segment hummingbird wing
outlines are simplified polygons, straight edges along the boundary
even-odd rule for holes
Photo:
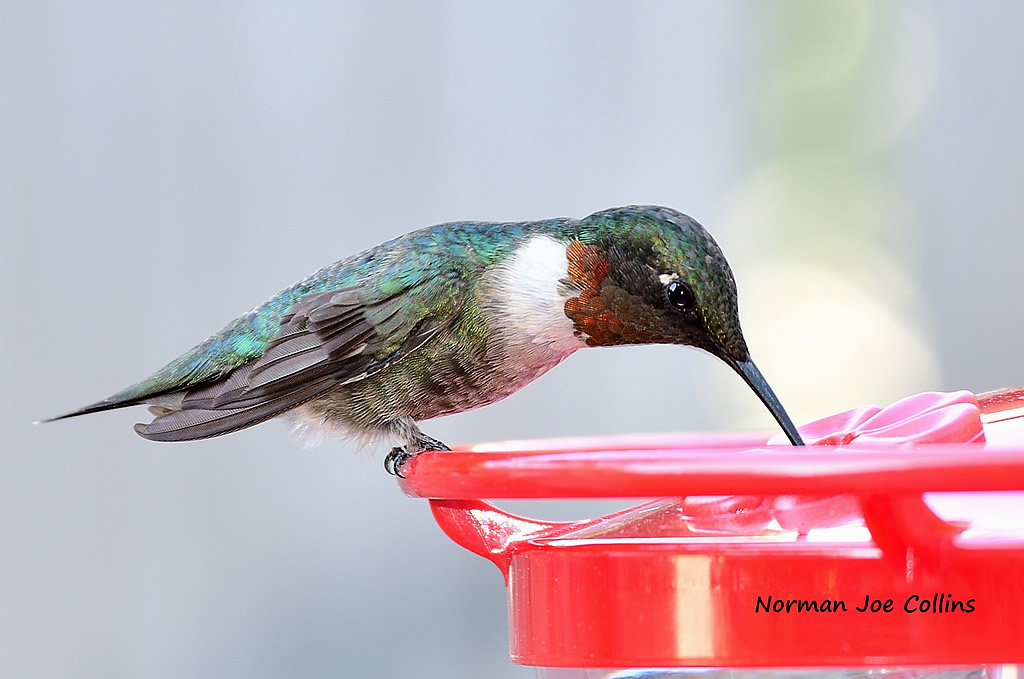
[[[390,290],[386,296],[367,299],[367,289],[357,286],[309,294],[301,298],[284,317],[262,356],[232,371],[224,379],[190,388],[183,396],[180,406],[160,415],[148,425],[137,425],[136,431],[146,439],[166,441],[201,439],[228,433],[269,419],[339,386],[364,379],[416,351],[456,318],[466,291],[460,278],[440,276],[417,284],[429,288],[427,298],[439,303],[425,307],[409,304],[408,289]]]

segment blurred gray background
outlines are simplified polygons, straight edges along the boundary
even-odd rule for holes
[[[508,662],[504,591],[497,569],[451,544],[432,523],[425,501],[406,499],[380,467],[384,450],[358,452],[345,441],[308,448],[275,422],[223,438],[178,446],[148,443],[131,432],[141,408],[35,427],[30,422],[99,399],[143,377],[268,296],[326,263],[417,227],[454,219],[505,220],[576,216],[624,203],[661,203],[686,211],[708,226],[730,257],[740,288],[741,315],[754,357],[797,422],[930,389],[986,389],[1024,383],[1015,351],[1024,330],[1018,309],[1024,154],[1024,4],[1012,2],[565,2],[561,3],[42,2],[0,4],[0,292],[3,302],[0,473],[0,677],[25,677],[516,677],[533,674]],[[492,407],[427,424],[427,431],[451,444],[539,436],[774,427],[770,417],[734,374],[709,356],[678,348],[647,348],[583,351],[520,393]],[[586,514],[586,508],[545,504],[535,514]]]

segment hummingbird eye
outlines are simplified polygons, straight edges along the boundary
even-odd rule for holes
[[[696,298],[693,292],[687,284],[677,279],[673,279],[665,285],[665,292],[668,302],[673,306],[681,311],[690,311],[694,309],[696,305]]]

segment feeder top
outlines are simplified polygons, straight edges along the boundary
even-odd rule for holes
[[[457,543],[499,565],[509,586],[512,659],[526,665],[574,667],[782,667],[968,664],[1024,661],[1024,585],[1024,528],[1005,518],[1024,515],[1024,492],[991,492],[1024,490],[1024,419],[1013,408],[1024,392],[991,399],[964,392],[918,394],[886,408],[862,407],[799,428],[809,447],[797,448],[746,435],[670,436],[518,442],[418,455],[406,466],[402,488],[411,495],[429,498],[438,525]],[[645,497],[661,498],[615,514],[585,521],[552,523],[515,516],[477,498]]]

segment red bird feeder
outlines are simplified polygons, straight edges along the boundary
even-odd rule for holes
[[[497,564],[508,585],[512,660],[541,668],[545,677],[675,677],[703,668],[762,670],[766,675],[841,669],[891,676],[922,676],[931,672],[974,669],[968,676],[1018,676],[1011,665],[1024,660],[1024,412],[1024,389],[976,397],[968,392],[918,394],[886,408],[860,408],[801,427],[807,448],[796,448],[755,436],[672,436],[513,443],[418,455],[406,467],[402,488],[410,495],[429,498],[436,521],[453,541]],[[661,498],[606,517],[553,524],[512,515],[476,498],[609,498]]]

